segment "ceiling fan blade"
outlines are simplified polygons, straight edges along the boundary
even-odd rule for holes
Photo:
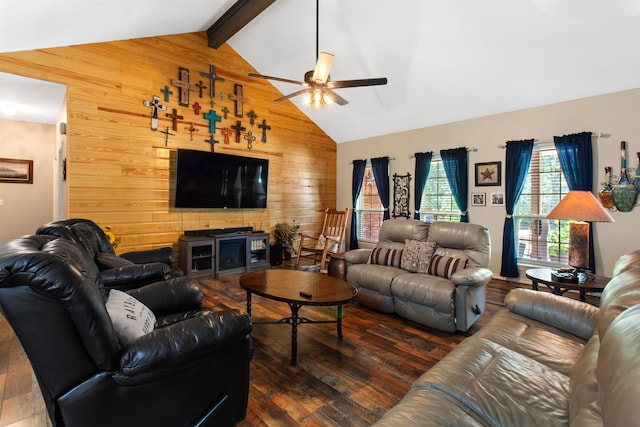
[[[269,76],[253,73],[248,73],[248,77],[260,78],[279,81],[289,83],[301,85],[306,85],[306,83],[299,81],[288,79],[277,77]]]
[[[315,69],[312,77],[312,81],[317,84],[325,84],[328,80],[331,67],[334,60],[334,55],[325,52],[321,52],[318,57]]]
[[[288,95],[284,96],[274,100],[274,102],[278,102],[286,100],[292,98],[296,96],[301,95],[309,91],[309,89],[303,89],[298,91],[297,91]]]
[[[370,79],[347,80],[341,81],[332,81],[327,83],[327,87],[333,89],[355,87],[367,86],[382,85],[387,85],[387,78],[372,78]]]
[[[348,101],[340,96],[329,88],[325,88],[324,91],[329,93],[331,97],[335,103],[341,106],[343,106],[349,103]]]

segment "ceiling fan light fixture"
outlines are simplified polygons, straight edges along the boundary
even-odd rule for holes
[[[325,84],[328,80],[331,67],[334,60],[334,55],[325,52],[321,52],[318,57],[315,69],[312,77],[312,81],[317,84]]]

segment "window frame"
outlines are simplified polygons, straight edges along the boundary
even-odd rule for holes
[[[366,216],[368,215],[373,217],[379,214],[380,218],[377,225],[373,227],[377,229],[378,233],[383,221],[384,211],[385,211],[379,198],[372,167],[370,160],[367,161],[363,178],[363,182],[361,190],[356,201],[356,209],[357,227],[356,234],[358,241],[375,243],[379,240],[376,235],[375,240],[369,232],[365,237],[364,232],[367,224],[371,222]],[[375,194],[379,208],[365,208],[364,205],[366,202],[365,197],[367,197],[365,190],[369,182],[376,188]],[[371,175],[367,175],[369,171]],[[373,194],[368,196],[373,197]]]
[[[441,221],[460,222],[462,213],[457,206],[452,194],[451,187],[447,178],[443,163],[440,155],[434,154],[432,158],[426,184],[420,197],[420,220],[426,222]],[[425,197],[436,197],[437,199],[446,198],[450,200],[450,204],[455,207],[455,211],[437,210],[433,210],[427,211],[425,205]],[[448,192],[438,192],[426,195],[433,183],[433,179],[438,179],[438,183],[445,182]],[[432,176],[436,170],[440,174],[436,177]]]

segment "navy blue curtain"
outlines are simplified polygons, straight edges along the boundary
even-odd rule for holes
[[[390,219],[389,204],[389,157],[381,157],[379,158],[372,158],[371,162],[374,178],[381,203],[384,209],[383,220]]]
[[[501,271],[500,275],[504,277],[515,278],[519,277],[516,246],[517,242],[514,228],[513,213],[523,189],[525,181],[529,171],[533,148],[533,139],[520,141],[507,141],[506,148],[505,185],[505,201],[506,215],[503,232],[503,245]]]
[[[469,218],[467,209],[468,205],[468,171],[467,148],[462,147],[454,149],[441,150],[440,153],[447,180],[451,188],[453,197],[461,213],[460,222],[469,222]]]
[[[554,142],[562,170],[570,190],[592,191],[593,173],[593,161],[591,132],[583,132],[577,134],[567,135],[560,137],[554,136]],[[589,227],[589,270],[595,273],[595,260],[593,240],[593,228]]]
[[[426,152],[424,153],[415,153],[415,194],[414,209],[415,207],[414,219],[419,220],[420,218],[420,209],[421,199],[427,180],[429,174],[431,161],[433,156],[432,152]]]
[[[350,232],[349,249],[358,249],[359,247],[357,237],[357,220],[356,209],[357,200],[361,191],[363,182],[364,174],[366,167],[366,160],[353,160],[352,185],[352,219]]]

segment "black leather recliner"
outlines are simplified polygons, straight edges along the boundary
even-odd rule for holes
[[[143,285],[184,275],[180,270],[174,270],[174,262],[173,249],[169,247],[147,250],[128,252],[117,256],[108,238],[102,229],[94,222],[88,219],[72,218],[48,223],[41,226],[36,230],[36,235],[49,235],[76,242],[91,256],[100,270],[100,279],[104,287],[108,289],[128,290]]]
[[[249,368],[252,351],[250,318],[245,314],[234,310],[214,312],[201,310],[202,292],[197,282],[182,277],[141,287],[127,292],[153,310],[157,320],[154,330],[125,345],[119,343],[105,304],[107,293],[98,281],[98,270],[83,248],[74,242],[45,235],[23,236],[0,246],[0,309],[23,346],[34,370],[53,426],[220,426],[233,425],[245,417],[248,398]]]

